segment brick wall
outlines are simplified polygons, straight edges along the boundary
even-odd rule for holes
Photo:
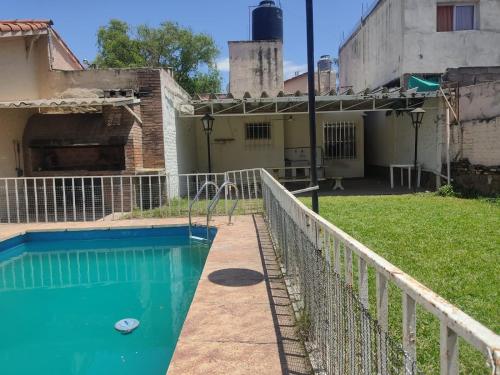
[[[156,69],[139,69],[137,74],[140,91],[147,91],[149,94],[141,96],[141,117],[143,122],[142,127],[142,139],[143,167],[148,168],[161,169],[165,168],[164,147],[163,125],[162,104],[162,92],[161,85],[160,70]]]
[[[142,129],[133,116],[122,107],[104,106],[102,114],[95,113],[89,114],[37,114],[29,118],[23,137],[26,176],[38,175],[43,176],[73,173],[85,175],[90,174],[98,175],[111,172],[109,168],[99,171],[85,166],[82,159],[75,165],[82,165],[82,171],[75,171],[74,166],[65,172],[64,165],[70,162],[71,157],[82,158],[83,151],[69,148],[65,150],[60,163],[61,170],[56,171],[40,170],[40,159],[37,163],[37,154],[31,146],[38,143],[55,148],[66,147],[76,144],[124,145],[125,170],[118,168],[115,172],[135,173],[136,170],[142,168]],[[92,152],[86,152],[86,157],[92,160],[93,156]],[[135,111],[140,114],[140,106],[136,106]],[[34,161],[38,166],[32,170]],[[98,145],[94,151],[99,153]]]
[[[113,129],[113,133],[117,136],[128,137],[124,148],[125,156],[125,169],[126,173],[135,173],[137,169],[141,169],[143,166],[142,131],[141,125],[136,120],[128,111],[121,107],[115,107],[107,106],[103,108],[104,125],[105,125],[107,129]],[[141,114],[141,108],[136,104],[133,109],[140,117]]]

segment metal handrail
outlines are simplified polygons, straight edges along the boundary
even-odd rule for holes
[[[214,186],[217,192],[219,191],[219,187],[215,182],[211,181],[206,181],[201,187],[192,201],[189,206],[188,216],[189,218],[189,235],[191,238],[192,234],[192,209],[195,203],[195,202],[199,201],[199,199],[201,195],[204,191],[206,188],[207,190],[209,186]],[[207,241],[208,239],[208,235],[209,231],[208,226],[208,208],[207,211]]]
[[[229,221],[228,224],[231,224],[231,219],[234,212],[239,201],[239,191],[236,184],[230,181],[225,181],[221,186],[207,208],[207,227],[208,229],[208,224],[210,220],[212,213],[220,199],[220,196],[223,190],[227,188],[235,188],[236,198],[231,208],[228,212]]]

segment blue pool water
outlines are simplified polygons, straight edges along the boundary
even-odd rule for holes
[[[59,375],[84,374],[88,375],[139,374],[164,375],[167,369],[209,251],[209,244],[201,241],[190,241],[186,227],[126,229],[29,233],[0,243],[0,374],[5,375],[41,374]],[[122,335],[114,329],[114,324],[122,318],[137,318],[140,322],[139,328],[129,335]],[[204,238],[207,231],[200,228],[194,234]]]

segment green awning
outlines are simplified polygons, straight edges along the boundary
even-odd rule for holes
[[[439,90],[440,84],[432,81],[426,80],[413,76],[412,75],[409,79],[408,84],[408,89],[417,88],[418,93],[419,92],[424,92],[435,91]]]

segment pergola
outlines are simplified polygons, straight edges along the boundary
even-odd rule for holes
[[[241,99],[212,97],[208,99],[191,100],[188,104],[193,107],[192,111],[183,111],[179,117],[203,117],[206,113],[215,116],[225,116],[260,115],[271,116],[293,114],[307,114],[309,110],[308,97],[304,96],[287,96],[252,98],[245,98]],[[409,111],[422,106],[427,98],[438,98],[438,91],[428,92],[404,91],[397,88],[390,91],[365,94],[316,96],[316,110],[317,114],[326,113],[350,112],[359,111]]]

